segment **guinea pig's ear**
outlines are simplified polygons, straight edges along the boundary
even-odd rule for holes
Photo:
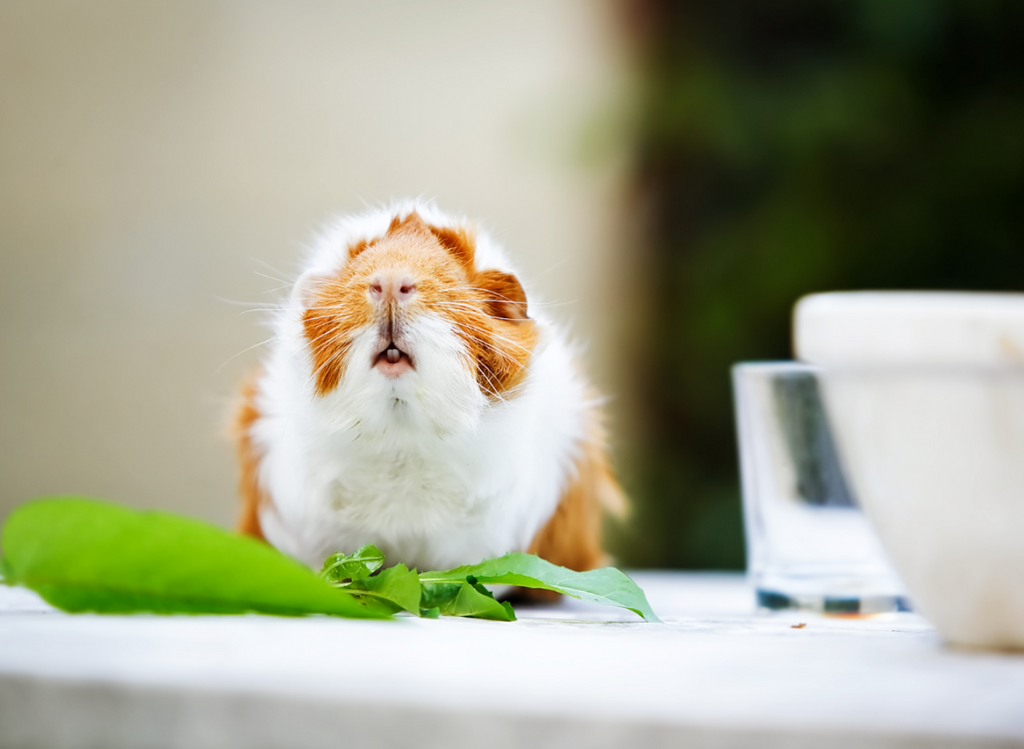
[[[450,253],[469,271],[473,268],[475,260],[475,237],[472,229],[466,226],[454,227],[443,227],[429,226],[429,230],[442,246]]]
[[[290,295],[291,305],[304,311],[309,309],[317,304],[317,295],[325,284],[329,281],[329,277],[317,271],[310,270],[302,274],[295,282]]]
[[[392,236],[402,233],[412,233],[429,234],[429,228],[417,211],[413,210],[404,218],[398,215],[393,218],[388,228],[387,235]]]
[[[491,269],[478,272],[475,281],[475,286],[486,293],[489,310],[492,316],[499,319],[518,322],[529,320],[526,294],[515,275]]]

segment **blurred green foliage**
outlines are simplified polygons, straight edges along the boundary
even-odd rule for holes
[[[651,320],[641,376],[650,438],[630,487],[637,509],[632,530],[618,541],[620,559],[633,565],[697,568],[742,568],[744,555],[729,367],[737,361],[791,358],[789,325],[792,305],[802,295],[817,291],[866,288],[1021,290],[1024,285],[1024,3],[1019,0],[837,0],[654,2],[644,4],[645,105],[640,136],[640,193],[652,216]]]

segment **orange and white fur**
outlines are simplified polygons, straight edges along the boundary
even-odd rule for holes
[[[500,248],[485,234],[425,203],[408,202],[338,220],[319,236],[306,269],[296,281],[289,301],[277,314],[269,357],[244,389],[236,424],[244,505],[239,528],[316,567],[328,554],[374,543],[393,561],[422,569],[444,569],[517,550],[530,551],[561,565],[584,571],[602,563],[601,520],[604,509],[620,510],[624,499],[610,471],[596,402],[561,332],[529,303],[527,295]]]

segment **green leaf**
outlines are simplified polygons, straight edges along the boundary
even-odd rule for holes
[[[491,592],[481,585],[469,579],[457,587],[456,594],[439,607],[440,613],[447,616],[462,616],[501,621],[516,621],[516,616],[510,603],[495,600]]]
[[[512,552],[501,557],[445,571],[422,572],[419,577],[425,587],[439,583],[451,583],[471,578],[481,583],[496,584],[508,584],[532,588],[541,588],[556,591],[582,600],[611,605],[631,610],[650,622],[660,621],[651,608],[642,590],[625,574],[614,568],[606,568],[584,572],[577,572],[550,563],[536,556],[519,552]]]
[[[507,602],[497,602],[490,591],[471,578],[460,581],[423,584],[422,607],[436,607],[443,616],[466,616],[503,621],[516,621],[513,607]]]
[[[227,532],[197,520],[156,511],[137,511],[95,500],[73,497],[57,497],[33,501],[14,510],[3,527],[2,540],[10,582],[31,588],[51,604],[68,612],[228,614],[255,612],[285,615],[321,613],[349,617],[387,617],[391,609],[374,601],[362,601],[325,583],[310,569],[259,541]]]
[[[427,583],[422,583],[422,576],[419,577],[422,584],[422,595],[420,605],[425,608],[440,608],[449,605],[457,596],[464,580],[459,580],[451,582]]]
[[[392,604],[396,610],[403,610],[419,615],[421,607],[421,594],[422,588],[417,573],[408,569],[404,564],[399,564],[373,576],[354,581],[345,589],[357,597],[361,592]]]
[[[350,555],[346,555],[340,552],[332,555],[326,559],[319,575],[330,583],[340,583],[346,580],[356,581],[370,576],[384,565],[385,555],[376,547],[372,545],[367,545]]]

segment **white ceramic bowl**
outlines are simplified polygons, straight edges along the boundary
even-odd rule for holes
[[[856,492],[916,605],[950,643],[971,647],[1024,649],[1024,294],[982,294],[858,292],[813,295],[802,300],[796,306],[794,339],[798,358],[821,367],[826,404],[839,447]]]

